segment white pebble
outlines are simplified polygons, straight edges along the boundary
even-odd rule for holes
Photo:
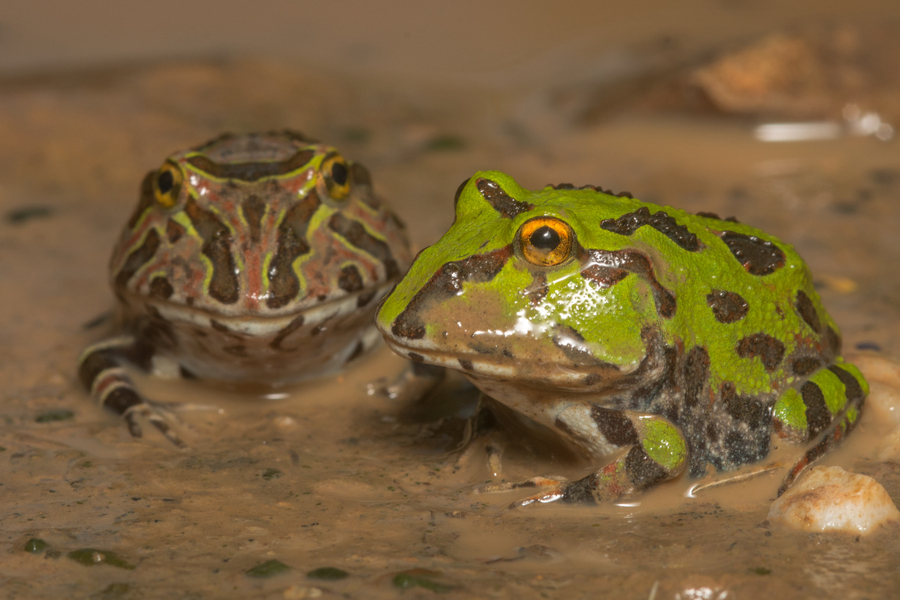
[[[814,532],[830,532],[837,531],[858,534],[867,534],[889,522],[900,520],[900,513],[883,487],[871,477],[849,472],[839,467],[813,467],[803,479],[794,485],[773,503],[768,515],[770,521],[779,522],[797,529]]]

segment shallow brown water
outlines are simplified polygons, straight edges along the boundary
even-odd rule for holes
[[[104,332],[84,325],[112,306],[104,268],[119,228],[133,207],[140,177],[169,153],[223,131],[293,127],[330,141],[371,168],[376,186],[407,223],[416,249],[433,241],[450,225],[453,192],[461,181],[480,168],[505,169],[528,187],[563,181],[598,184],[662,204],[734,215],[794,243],[816,274],[825,303],[843,330],[846,349],[868,342],[897,357],[900,292],[895,264],[900,260],[900,153],[897,142],[850,136],[815,142],[768,144],[753,139],[751,122],[703,112],[675,113],[619,102],[604,105],[603,118],[581,119],[596,98],[596,85],[499,90],[495,87],[418,84],[414,90],[385,81],[338,77],[266,61],[178,62],[133,68],[7,81],[0,89],[0,257],[0,382],[0,500],[0,597],[12,598],[69,597],[428,597],[439,592],[451,597],[799,598],[812,597],[882,598],[900,589],[900,527],[890,526],[866,538],[793,532],[764,521],[780,477],[778,472],[685,498],[688,481],[677,481],[629,506],[507,508],[516,496],[475,494],[474,487],[492,477],[475,449],[462,456],[452,451],[460,423],[449,418],[436,427],[435,416],[451,413],[458,394],[427,407],[401,405],[366,393],[366,384],[402,366],[385,348],[338,378],[275,391],[288,397],[268,401],[261,390],[232,390],[191,382],[139,381],[158,400],[213,405],[216,409],[184,412],[190,449],[181,452],[150,432],[145,440],[131,440],[119,420],[94,406],[76,384],[73,367],[81,348]],[[847,445],[827,461],[873,476],[900,502],[900,466],[874,460],[872,446],[887,428],[867,414]],[[510,447],[503,464],[509,481],[540,474],[578,474],[584,466],[545,458],[541,448]],[[114,552],[135,569],[77,563],[66,553],[87,548]],[[291,570],[269,578],[249,578],[246,571],[274,558]],[[308,578],[307,571],[336,566],[350,575],[337,581]],[[432,586],[400,590],[393,582],[402,573]],[[51,550],[37,555],[23,551],[29,538],[44,539]],[[59,408],[74,413],[69,420],[38,422],[36,418]]]

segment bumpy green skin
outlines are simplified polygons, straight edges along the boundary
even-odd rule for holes
[[[561,436],[597,459],[621,448],[629,448],[624,489],[610,494],[617,498],[675,475],[687,465],[694,477],[712,468],[728,470],[767,456],[773,430],[792,443],[804,443],[818,437],[838,441],[854,423],[868,389],[861,373],[841,360],[838,328],[823,308],[806,265],[790,245],[747,225],[612,195],[594,187],[549,186],[540,191],[525,190],[503,172],[477,172],[457,193],[455,224],[435,245],[423,251],[380,309],[376,323],[394,350],[415,360],[460,369],[487,394],[531,418],[557,429]],[[534,217],[554,217],[569,225],[575,240],[567,259],[554,267],[538,266],[525,259],[519,228]],[[597,492],[600,471],[592,483],[582,481],[579,493],[570,486],[564,493],[609,497],[609,490]]]

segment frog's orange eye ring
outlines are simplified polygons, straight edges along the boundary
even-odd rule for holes
[[[321,177],[324,183],[325,190],[330,197],[334,200],[342,200],[350,194],[351,184],[350,169],[344,158],[337,154],[331,154],[324,159],[321,165],[320,170]]]
[[[517,244],[524,258],[531,263],[538,266],[549,267],[558,265],[566,261],[570,257],[575,246],[574,242],[575,236],[570,226],[559,219],[551,217],[536,217],[524,223],[520,228],[517,235]]]
[[[153,180],[153,188],[156,201],[165,208],[170,208],[176,204],[181,188],[183,181],[183,174],[181,170],[177,165],[167,162],[159,170]]]

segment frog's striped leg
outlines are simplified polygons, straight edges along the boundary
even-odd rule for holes
[[[138,416],[144,416],[167,438],[179,447],[185,447],[184,443],[169,424],[170,415],[164,410],[144,399],[136,389],[124,366],[126,362],[148,373],[152,368],[153,348],[147,344],[139,341],[132,336],[127,335],[104,340],[86,348],[79,359],[78,374],[82,383],[100,405],[112,410],[124,418],[132,437],[142,437],[142,431],[137,421]]]
[[[508,485],[505,489],[540,487],[543,491],[519,503],[525,505],[536,501],[545,502],[558,500],[569,503],[604,503],[631,496],[642,490],[678,476],[688,463],[687,443],[678,427],[663,417],[632,411],[612,409],[593,404],[569,405],[557,415],[556,425],[567,437],[584,447],[589,447],[593,454],[618,454],[617,458],[599,470],[579,480],[565,481],[539,477],[521,483]],[[488,491],[501,491],[497,486]]]
[[[798,389],[790,388],[780,396],[774,407],[774,421],[776,431],[789,442],[799,444],[819,439],[793,466],[778,489],[778,497],[786,491],[804,468],[834,447],[849,433],[857,422],[869,388],[865,379],[855,365],[841,362],[817,371]]]

